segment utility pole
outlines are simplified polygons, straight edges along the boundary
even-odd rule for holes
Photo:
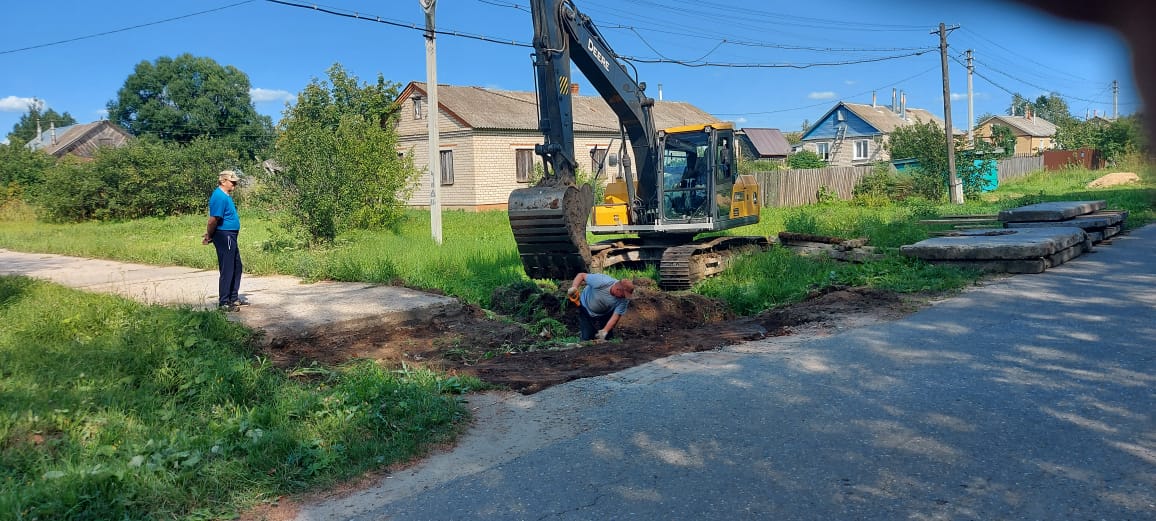
[[[435,27],[435,16],[436,0],[418,0],[425,13],[426,25],[425,35],[426,43],[426,63],[428,98],[428,106],[425,112],[428,122],[428,139],[429,143],[428,160],[428,167],[431,177],[430,212],[432,237],[438,245],[442,245],[442,221],[440,197],[440,151],[438,121],[439,109],[437,94],[437,81]]]
[[[955,147],[951,115],[951,105],[948,66],[947,43],[946,37],[947,29],[944,23],[940,23],[938,31],[940,42],[942,77],[944,108],[944,113],[947,154],[949,189],[950,202],[954,204],[964,204],[963,191],[957,175],[955,161]],[[959,26],[953,26],[952,31]]]
[[[974,127],[975,123],[974,119],[973,98],[973,73],[974,69],[973,58],[973,50],[969,49],[966,51],[967,81],[968,117],[967,141],[969,147],[974,147]]]
[[[1113,98],[1113,114],[1112,119],[1114,120],[1118,118],[1118,93],[1119,89],[1117,80],[1113,80],[1112,84]]]

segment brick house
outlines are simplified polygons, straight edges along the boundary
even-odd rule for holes
[[[987,117],[977,125],[975,132],[975,139],[991,139],[993,125],[1001,125],[1010,128],[1016,139],[1014,154],[1019,155],[1035,155],[1055,148],[1056,125],[1042,118],[1033,115],[1030,109],[1022,116],[1012,116],[1000,115]]]
[[[510,191],[530,186],[529,179],[540,158],[533,153],[534,146],[545,141],[538,127],[537,95],[533,92],[496,90],[479,87],[438,84],[438,119],[441,174],[440,201],[443,208],[473,210],[506,209]],[[582,171],[593,172],[598,164],[606,164],[606,150],[618,151],[621,143],[617,117],[600,96],[580,96],[572,86],[576,159]],[[399,153],[412,154],[415,166],[425,173],[417,180],[417,188],[407,204],[413,207],[424,207],[429,205],[430,181],[428,163],[428,118],[431,112],[428,106],[427,85],[423,82],[410,82],[397,99],[401,109],[396,128],[399,140]],[[660,129],[694,123],[719,122],[717,118],[685,102],[656,101],[653,111],[656,127]],[[612,177],[617,169],[606,168]]]

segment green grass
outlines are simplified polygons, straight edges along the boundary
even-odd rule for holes
[[[20,277],[0,277],[0,361],[0,519],[213,519],[229,517],[245,507],[289,493],[329,485],[370,469],[412,458],[433,443],[450,438],[467,413],[455,395],[481,384],[477,381],[366,362],[335,368],[302,368],[293,375],[277,369],[245,347],[248,333],[219,313],[146,306],[111,296],[84,293]]]
[[[262,247],[275,239],[271,216],[242,209],[243,228],[240,240],[247,275],[286,274],[305,279],[396,283],[455,296],[469,303],[486,307],[495,288],[525,280],[505,212],[444,212],[442,246],[433,242],[427,212],[409,211],[399,231],[365,231],[346,234],[330,247],[307,250],[267,250]],[[796,208],[764,208],[761,223],[727,231],[731,234],[774,236],[783,230],[849,238],[868,237],[871,245],[890,251],[926,238],[934,228],[918,224],[920,219],[953,214],[989,214],[1007,208],[1043,201],[1105,199],[1109,208],[1129,210],[1128,226],[1133,227],[1156,221],[1156,182],[1150,166],[1128,167],[1142,176],[1142,184],[1091,190],[1084,185],[1108,171],[1067,170],[1035,174],[1009,183],[964,205],[937,204],[921,201],[870,206],[841,201]],[[215,258],[211,248],[199,245],[205,218],[198,216],[146,219],[121,223],[43,224],[28,217],[28,212],[9,211],[0,214],[0,247],[21,251],[54,253],[165,265],[181,265],[215,270]],[[773,266],[785,261],[770,253],[767,258],[752,261],[770,265],[776,277],[764,283],[783,287],[755,292],[762,296],[753,298],[747,282],[729,277],[702,285],[700,292],[726,299],[737,310],[757,311],[752,303],[782,305],[807,294],[799,289],[819,284],[801,259],[799,265],[774,272]],[[842,273],[851,267],[836,267],[834,279],[859,280],[896,289],[942,287],[946,279],[958,288],[975,274],[952,276],[898,259],[888,259],[879,265],[850,271],[875,273],[858,276]],[[639,272],[614,272],[621,276],[655,276],[653,269]],[[899,271],[887,277],[880,274],[890,268]],[[736,288],[719,287],[733,283]]]

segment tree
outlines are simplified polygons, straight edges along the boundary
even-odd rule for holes
[[[29,195],[34,195],[38,187],[43,184],[44,173],[53,163],[53,157],[40,151],[32,151],[19,142],[14,141],[9,144],[0,144],[0,205],[11,199],[24,199]]]
[[[41,130],[48,130],[53,124],[57,129],[78,123],[67,111],[62,114],[58,113],[52,109],[43,110],[43,101],[36,100],[29,104],[28,110],[13,127],[12,132],[8,134],[8,138],[11,143],[21,145],[30,141],[37,135],[38,124]]]
[[[788,161],[789,168],[794,169],[807,169],[822,168],[827,166],[825,161],[814,151],[803,149],[789,156]]]
[[[891,152],[891,157],[897,159],[915,159],[918,165],[913,169],[911,191],[933,201],[940,201],[946,193],[948,178],[948,168],[947,153],[945,149],[946,135],[943,128],[931,122],[922,122],[896,128],[891,135],[888,146]],[[964,154],[961,148],[962,143],[956,139],[954,149],[957,177],[960,181],[966,197],[974,196],[981,191],[984,183],[981,170],[976,166],[970,153]],[[990,145],[982,144],[977,148],[986,149]]]
[[[891,134],[888,146],[892,159],[915,159],[918,163],[912,176],[913,184],[913,191],[933,201],[938,201],[944,195],[947,181],[947,157],[945,149],[946,136],[943,129],[931,122],[920,122],[914,124],[898,127]]]
[[[328,83],[313,79],[298,96],[297,104],[285,111],[275,149],[275,157],[283,169],[272,177],[272,181],[288,204],[290,217],[284,224],[289,231],[304,234],[311,243],[332,241],[339,232],[351,229],[389,227],[399,222],[404,202],[411,194],[417,174],[410,156],[400,157],[397,151],[397,135],[392,125],[399,108],[395,102],[401,84],[386,82],[379,73],[376,84],[360,84],[357,78],[348,74],[338,63],[328,70]]]
[[[1005,125],[991,124],[990,150],[985,148],[985,152],[989,151],[993,152],[998,149],[1003,151],[999,157],[1012,157],[1015,153],[1016,137],[1012,129]]]
[[[175,58],[161,57],[153,63],[141,61],[127,78],[116,99],[107,103],[109,118],[135,136],[153,135],[166,142],[188,143],[199,137],[210,137],[231,142],[234,148],[252,157],[258,157],[272,144],[272,119],[257,113],[250,96],[250,83],[246,74],[231,66],[221,66],[212,59],[184,54]]]

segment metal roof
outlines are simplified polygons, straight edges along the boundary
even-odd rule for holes
[[[1014,116],[996,115],[985,119],[978,125],[981,126],[993,120],[998,120],[1002,123],[1020,131],[1022,133],[1034,137],[1053,137],[1056,133],[1057,128],[1056,125],[1037,116],[1033,116],[1029,118],[1024,116]]]
[[[742,132],[747,135],[754,147],[759,157],[783,157],[788,156],[791,150],[791,146],[786,138],[779,129],[767,128],[759,128],[743,127]]]

